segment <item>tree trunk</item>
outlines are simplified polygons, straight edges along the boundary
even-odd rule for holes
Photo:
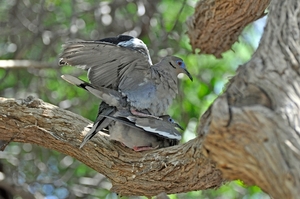
[[[249,62],[238,68],[236,77],[232,78],[225,91],[213,104],[201,118],[197,138],[182,145],[157,150],[138,153],[123,147],[119,144],[108,141],[104,136],[98,135],[81,150],[77,148],[86,132],[85,127],[90,122],[81,117],[38,100],[30,98],[24,101],[1,98],[0,103],[0,139],[4,140],[33,143],[65,153],[74,157],[111,179],[113,186],[113,190],[123,195],[141,195],[152,196],[162,192],[171,193],[185,192],[193,190],[206,189],[220,186],[224,180],[242,179],[248,185],[255,184],[275,198],[298,198],[300,194],[300,142],[299,138],[300,76],[299,64],[300,58],[299,28],[300,24],[300,2],[296,0],[272,0],[268,20],[264,34],[258,49]]]
[[[249,185],[257,185],[275,198],[299,198],[300,192],[300,141],[299,137],[300,105],[300,72],[299,68],[300,58],[300,2],[296,0],[279,1],[272,1],[265,31],[258,49],[249,62],[239,68],[236,75],[230,82],[225,93],[216,100],[210,110],[210,124],[206,133],[207,134],[204,145],[209,157],[215,161],[226,179],[240,179]],[[198,132],[203,135],[203,129],[199,128]]]

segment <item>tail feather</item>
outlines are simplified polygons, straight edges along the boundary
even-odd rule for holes
[[[96,135],[97,131],[98,130],[96,130],[99,124],[99,122],[97,122],[97,123],[93,125],[93,126],[90,130],[86,135],[84,138],[84,139],[81,144],[79,148],[81,149],[86,143],[88,141],[94,137]]]
[[[99,98],[111,106],[119,107],[121,106],[125,106],[127,102],[126,101],[122,96],[123,95],[119,92],[115,90],[107,88],[101,87],[97,87],[76,77],[69,75],[62,75],[61,77],[67,82],[76,86],[84,89],[91,93],[98,98]]]
[[[87,87],[94,87],[89,83],[84,81],[76,77],[69,75],[62,75],[61,77],[66,81],[69,83],[81,88],[86,89],[84,90],[88,90]]]
[[[115,108],[110,106],[104,102],[102,102],[99,107],[98,114],[93,126],[89,131],[84,138],[84,139],[79,148],[81,148],[90,140],[100,131],[103,131],[103,129],[107,129],[110,124],[113,121],[110,119],[103,116],[108,115],[112,115],[116,111]]]

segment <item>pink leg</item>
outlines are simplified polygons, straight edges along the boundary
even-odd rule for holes
[[[156,148],[144,146],[140,146],[142,147],[133,147],[133,150],[138,152],[143,151],[153,150],[156,149]]]
[[[133,147],[133,150],[138,152],[143,151],[153,150],[158,148],[158,146],[156,147],[142,146],[137,146]],[[124,143],[120,142],[122,146],[127,147]]]

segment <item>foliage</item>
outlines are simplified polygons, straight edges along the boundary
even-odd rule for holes
[[[199,117],[222,91],[223,87],[239,65],[248,61],[258,44],[262,29],[263,20],[248,27],[240,38],[240,43],[235,44],[232,51],[224,53],[223,58],[218,60],[209,55],[192,54],[188,38],[185,33],[187,29],[185,23],[186,19],[193,14],[193,8],[196,2],[192,0],[174,1],[169,0],[157,1],[146,1],[138,0],[124,1],[120,0],[114,1],[75,0],[71,1],[53,0],[31,0],[15,1],[5,0],[0,2],[0,21],[2,29],[0,33],[0,59],[25,59],[45,62],[49,64],[47,68],[5,69],[0,69],[0,95],[5,97],[24,98],[30,94],[60,107],[77,113],[92,120],[96,117],[99,100],[82,90],[74,87],[65,82],[59,77],[63,74],[71,74],[85,79],[85,72],[68,66],[58,68],[56,62],[61,49],[61,44],[68,40],[77,38],[86,40],[97,39],[120,34],[128,34],[139,37],[148,45],[154,62],[167,54],[176,54],[185,60],[188,69],[194,78],[193,83],[184,76],[180,82],[180,93],[169,112],[181,125],[188,128],[184,133],[183,143],[196,136],[195,129]],[[49,198],[119,198],[115,194],[107,191],[111,186],[110,182],[102,175],[94,171],[71,157],[33,145],[11,143],[1,155],[2,163],[5,167],[6,178],[12,179],[13,183],[36,196],[44,196]],[[266,198],[258,187],[246,188],[239,180],[225,185],[219,189],[171,195],[171,199],[192,198]]]

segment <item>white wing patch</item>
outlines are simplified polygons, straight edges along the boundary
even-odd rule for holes
[[[156,133],[162,136],[170,139],[174,139],[181,140],[181,135],[176,135],[176,134],[163,131],[160,131],[154,128],[142,126],[136,124],[136,126],[137,126],[144,129],[146,131],[153,132],[151,133]]]
[[[147,49],[147,47],[142,40],[135,38],[133,38],[127,41],[119,42],[118,44],[119,46],[128,47],[143,48]]]
[[[133,38],[127,41],[120,42],[116,45],[121,46],[127,48],[131,48],[135,49],[141,53],[146,55],[148,58],[148,63],[149,61],[150,65],[153,65],[152,62],[149,52],[149,51],[145,43],[141,40],[136,38]]]

